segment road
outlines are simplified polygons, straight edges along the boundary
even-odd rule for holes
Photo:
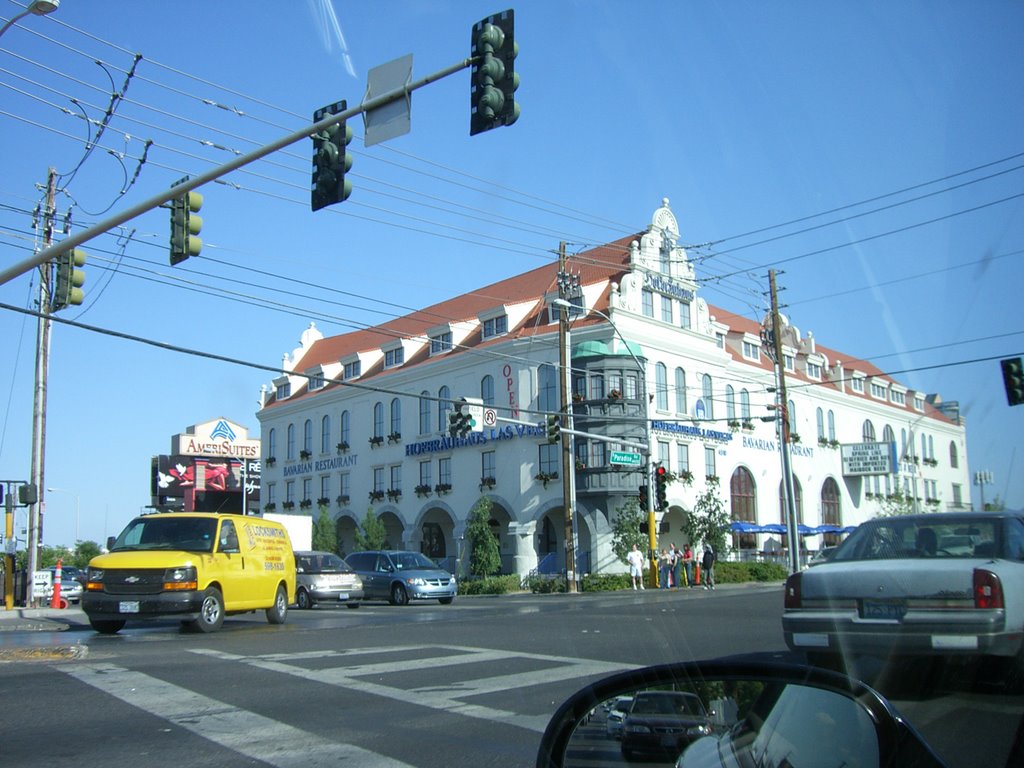
[[[630,666],[751,654],[764,659],[798,660],[785,649],[779,622],[781,590],[778,586],[743,586],[715,591],[461,598],[451,606],[428,604],[400,608],[373,604],[354,610],[291,611],[284,627],[269,626],[260,614],[229,618],[221,632],[210,635],[185,633],[173,622],[138,625],[110,638],[82,630],[30,638],[36,644],[77,641],[84,650],[75,660],[0,663],[4,708],[0,716],[0,748],[5,764],[23,767],[67,765],[144,768],[173,765],[206,766],[472,766],[533,764],[541,732],[557,705],[586,683]],[[933,681],[929,691],[903,679],[891,683],[899,706],[954,767],[994,766],[992,748],[1007,749],[1021,717],[1021,697],[967,687],[949,690]]]

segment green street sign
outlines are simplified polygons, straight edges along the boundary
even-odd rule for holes
[[[637,453],[617,451],[611,451],[609,460],[611,464],[634,467],[640,467],[642,462],[641,454]]]

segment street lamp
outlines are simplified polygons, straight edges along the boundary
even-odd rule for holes
[[[47,487],[47,492],[62,492],[74,496],[75,500],[75,544],[77,545],[79,538],[80,499],[79,495],[64,489],[52,487]]]
[[[32,0],[25,10],[8,20],[0,30],[0,35],[7,31],[7,29],[26,16],[31,15],[43,16],[53,12],[59,7],[60,0]]]

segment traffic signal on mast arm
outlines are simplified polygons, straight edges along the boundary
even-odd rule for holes
[[[57,311],[71,305],[81,305],[84,300],[84,293],[82,287],[85,281],[85,272],[78,267],[83,267],[86,262],[86,253],[78,249],[73,249],[59,254],[56,258],[56,285],[51,297],[51,311]]]
[[[547,443],[554,444],[560,441],[561,437],[561,416],[554,414],[546,416],[546,427]]]
[[[449,414],[449,434],[453,437],[464,437],[468,435],[471,430],[471,417],[469,413],[463,413],[461,410],[461,404],[457,404],[454,409]]]
[[[198,256],[202,248],[202,241],[198,236],[202,228],[203,223],[202,218],[194,214],[201,210],[203,203],[203,196],[195,191],[189,191],[171,201],[170,265],[174,266],[192,256]],[[186,177],[177,183],[188,180]]]
[[[1024,367],[1021,356],[1002,360],[1001,365],[1008,405],[1012,406],[1024,404]]]
[[[649,486],[645,484],[640,486],[639,487],[639,503],[640,511],[645,512],[649,511]]]
[[[515,60],[518,54],[518,47],[514,39],[514,13],[511,9],[499,14],[492,15],[475,24],[472,31],[471,52],[471,136],[501,126],[511,125],[519,118],[520,108],[514,97],[519,85],[519,78],[515,70]]]
[[[659,465],[655,467],[656,503],[655,509],[662,512],[668,508],[667,495],[667,487],[668,473],[666,467]]]
[[[353,137],[353,132],[346,120],[341,120],[312,137],[314,146],[311,198],[311,210],[315,212],[325,207],[348,199],[352,190],[351,180],[347,179],[344,174],[352,168],[352,155],[346,149]],[[347,102],[343,100],[316,110],[313,119],[315,124],[330,115],[338,114],[347,110]]]

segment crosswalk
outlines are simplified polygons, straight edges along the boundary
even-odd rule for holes
[[[545,728],[551,713],[540,715],[479,703],[496,699],[487,695],[564,681],[598,678],[626,669],[629,665],[569,657],[454,645],[398,645],[382,647],[246,656],[212,649],[190,649],[192,653],[227,663],[240,664],[302,680],[446,713],[516,727],[539,735]],[[139,672],[111,664],[99,662],[61,665],[61,670],[82,682],[237,753],[282,768],[341,764],[342,759],[353,765],[392,768],[410,765],[359,747],[335,741]]]

